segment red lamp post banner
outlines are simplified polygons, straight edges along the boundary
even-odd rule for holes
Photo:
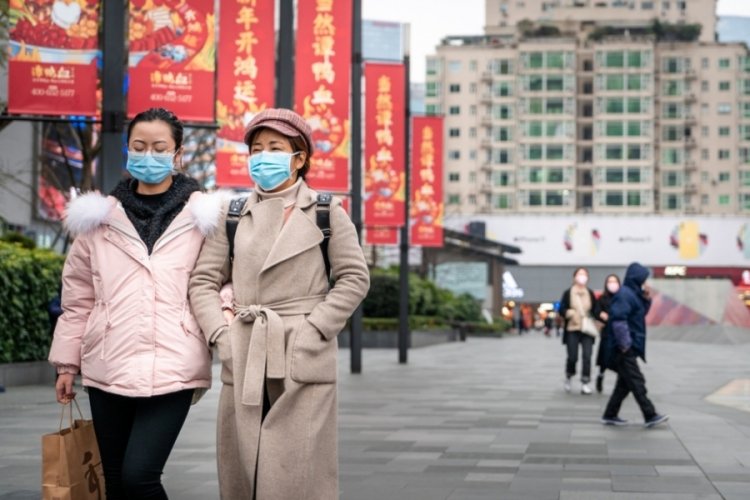
[[[8,17],[10,21],[8,70],[9,76],[8,109],[10,113],[41,115],[76,115],[93,116],[97,114],[97,77],[96,58],[98,51],[99,2],[95,0],[67,2],[48,0],[25,1],[17,0],[10,2]]]
[[[216,115],[220,128],[217,132],[216,157],[216,185],[223,187],[252,187],[253,183],[247,171],[248,149],[244,142],[244,132],[246,125],[255,114],[274,104],[275,68],[274,60],[275,48],[274,19],[275,0],[230,0],[221,2],[218,49],[218,81]]]
[[[369,226],[398,226],[404,224],[405,188],[405,67],[401,64],[369,64],[365,65],[365,163],[364,176],[365,224]]]
[[[298,15],[296,41],[295,110],[306,118],[312,129],[312,136],[315,152],[311,160],[311,168],[305,179],[317,190],[349,192],[350,111],[352,2],[348,0],[303,0],[298,3]]]
[[[398,234],[399,232],[397,228],[387,227],[366,227],[366,243],[372,245],[377,245],[381,246],[388,245],[398,245]]]
[[[129,5],[129,84],[127,113],[130,118],[147,108],[156,107],[167,107],[183,121],[214,122],[215,26],[214,0],[130,0]]]
[[[411,244],[417,246],[443,247],[443,217],[444,213],[443,192],[443,117],[414,117],[412,124],[412,166],[411,185],[412,189],[410,210]]]

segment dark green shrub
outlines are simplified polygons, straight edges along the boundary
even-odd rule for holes
[[[47,310],[49,302],[58,292],[64,258],[52,251],[37,249],[27,249],[18,244],[0,242],[0,362],[5,363],[46,359],[51,341],[49,320]]]
[[[26,249],[32,249],[36,248],[36,244],[34,240],[17,232],[9,232],[0,237],[0,241],[8,243],[15,243]]]

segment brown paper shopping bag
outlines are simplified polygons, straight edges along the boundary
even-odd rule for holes
[[[60,431],[42,436],[42,495],[44,500],[105,500],[104,479],[99,451],[92,421],[84,420],[77,402],[74,401],[81,419],[73,420],[72,403],[68,405],[69,413],[70,427],[62,430],[62,423],[66,408],[63,407],[60,423]]]

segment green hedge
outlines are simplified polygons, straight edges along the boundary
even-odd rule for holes
[[[50,250],[30,249],[24,248],[19,244],[0,242],[0,363],[42,360],[47,358],[51,338],[48,311],[48,303],[58,292],[64,258]]]
[[[440,288],[432,281],[411,273],[409,277],[409,316],[436,317],[446,321],[482,321],[481,306],[478,300],[468,294],[456,295],[448,290]],[[388,269],[376,269],[371,271],[371,287],[363,305],[364,316],[370,318],[397,318],[399,313],[399,284],[398,267]]]

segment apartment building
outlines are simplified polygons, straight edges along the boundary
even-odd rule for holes
[[[487,25],[485,35],[446,38],[427,61],[426,112],[446,115],[446,214],[559,213],[581,212],[643,214],[750,214],[750,56],[744,43],[714,43],[714,2],[706,0],[660,1],[593,1],[487,0]],[[699,36],[689,24],[698,20],[705,21]],[[664,25],[654,28],[655,7]],[[542,23],[527,21],[535,16],[546,20]],[[653,29],[672,30],[668,36]]]

